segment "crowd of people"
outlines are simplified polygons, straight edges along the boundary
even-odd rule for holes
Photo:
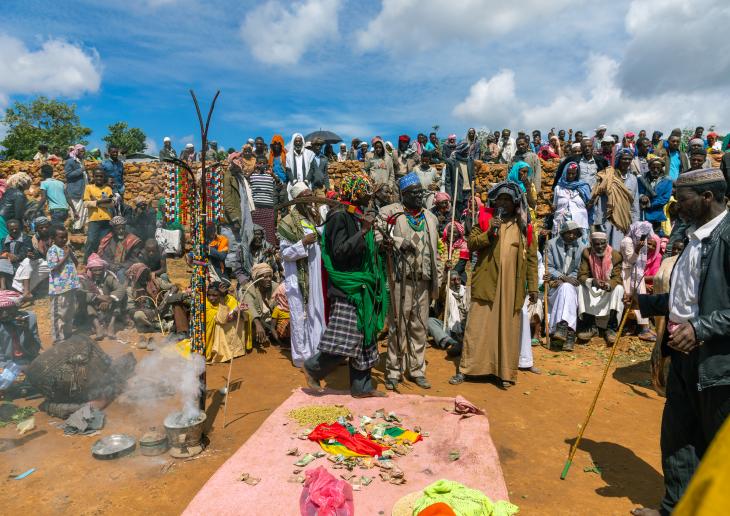
[[[703,290],[709,280],[727,286],[730,221],[726,217],[730,140],[699,127],[688,140],[676,129],[664,140],[662,132],[613,135],[600,125],[594,135],[551,130],[544,143],[540,130],[513,138],[509,129],[484,136],[472,128],[460,142],[453,133],[442,141],[436,133],[399,136],[396,146],[380,137],[334,146],[318,137],[309,142],[298,132],[286,143],[282,136],[252,138],[239,150],[220,151],[216,142],[209,142],[205,159],[222,167],[222,220],[206,227],[205,243],[209,260],[206,308],[206,358],[211,362],[226,361],[271,344],[289,347],[293,365],[303,370],[308,386],[318,390],[325,377],[346,359],[349,365],[351,392],[354,397],[383,396],[373,383],[370,370],[379,362],[378,341],[386,336],[385,388],[394,391],[405,378],[429,390],[425,355],[428,344],[459,360],[451,385],[489,375],[505,390],[515,384],[519,369],[536,373],[531,347],[541,344],[567,352],[601,334],[612,347],[625,309],[630,310],[638,339],[656,343],[673,360],[667,383],[666,429],[676,446],[664,454],[668,490],[662,507],[670,511],[688,480],[689,455],[679,449],[692,445],[696,456],[720,425],[730,405],[725,389],[730,382],[723,336],[729,332],[727,288]],[[28,198],[31,176],[19,172],[0,182],[0,351],[2,360],[28,364],[41,349],[34,310],[20,308],[48,294],[54,344],[86,330],[100,340],[129,325],[142,332],[162,332],[182,341],[189,336],[190,291],[173,284],[167,274],[167,255],[176,254],[192,262],[192,253],[185,253],[182,227],[164,221],[161,207],[125,198],[123,151],[111,147],[103,161],[87,161],[82,144],[68,148],[62,178],[53,178],[53,166],[60,158],[39,146],[40,198]],[[475,181],[475,161],[507,164],[504,178],[483,192]],[[346,175],[337,186],[328,175],[331,162],[362,161],[361,173]],[[560,160],[551,186],[542,169],[546,160]],[[167,137],[159,154],[161,161],[179,157]],[[202,156],[188,143],[178,159],[192,163]],[[539,222],[534,211],[541,200],[551,201],[550,214]],[[68,235],[85,234],[83,252],[75,253]],[[703,425],[703,439],[687,426],[697,420]],[[546,300],[548,320],[544,321],[541,297]]]

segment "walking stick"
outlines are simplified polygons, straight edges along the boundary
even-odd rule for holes
[[[229,399],[230,389],[230,381],[232,373],[232,367],[234,359],[232,352],[229,347],[228,351],[231,355],[225,391],[225,398],[223,428],[225,428],[226,424],[227,407]],[[246,294],[251,287],[264,278],[262,277],[250,283],[244,291],[239,306],[240,307]],[[237,319],[235,331],[235,335],[238,335],[240,325],[241,313],[240,309],[237,314]],[[243,346],[245,356],[246,350],[246,345],[244,341]]]
[[[545,313],[545,346],[550,350],[550,322],[548,319],[548,313],[549,313],[547,304],[548,300],[548,292],[550,289],[550,282],[543,280],[543,285],[545,288],[543,289],[542,298],[543,310]],[[548,267],[548,247],[546,244],[543,249],[545,265],[545,270],[547,273]]]
[[[616,342],[615,342],[605,366],[602,376],[590,407],[584,422],[574,443],[571,448],[569,455],[560,477],[562,481],[566,478],[581,439],[589,422],[595,408],[599,396],[603,386],[613,359],[617,349],[619,341],[622,335],[624,327],[631,309],[630,305],[625,307],[623,316],[618,330]]]
[[[454,234],[454,228],[456,205],[456,193],[460,174],[460,170],[456,169],[455,172],[454,184],[452,200],[452,209],[450,230],[449,247],[447,253],[447,263],[451,264],[452,254],[452,250]],[[446,332],[449,308],[448,298],[444,308],[444,315],[442,329]],[[448,287],[448,281],[447,283],[447,289]],[[458,168],[458,161],[457,166]]]

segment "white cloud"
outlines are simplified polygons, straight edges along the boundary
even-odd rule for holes
[[[692,90],[706,90],[730,87],[730,54],[719,43],[721,39],[720,34],[730,26],[730,3],[726,0],[705,0],[700,9],[696,4],[682,0],[634,0],[629,7],[625,19],[625,28],[630,37],[618,73],[618,81],[624,91],[635,96],[647,96],[668,91],[685,92]]]
[[[336,39],[338,35],[338,23],[337,16],[342,4],[341,0],[307,0],[287,4],[274,0],[270,0],[252,10],[246,17],[240,29],[240,35],[249,46],[254,58],[264,63],[276,65],[292,65],[297,63],[305,53],[316,45]]]
[[[411,52],[415,50],[427,50],[438,46],[461,41],[472,43],[485,42],[508,33],[531,22],[550,16],[554,19],[566,6],[577,3],[566,0],[554,0],[548,3],[541,0],[522,0],[519,6],[500,0],[382,0],[382,10],[370,21],[365,29],[358,32],[356,36],[357,47],[361,50],[368,51],[383,48],[393,51]]]
[[[60,39],[51,39],[44,42],[38,50],[29,50],[21,40],[0,33],[0,104],[7,101],[9,96],[15,94],[42,94],[75,97],[85,93],[98,91],[101,83],[102,68],[99,55],[94,49],[87,50]]]
[[[189,134],[181,137],[177,139],[173,138],[171,140],[176,141],[184,145],[190,143],[194,143],[195,139],[195,138],[193,134]]]
[[[715,125],[720,130],[726,129],[730,115],[730,105],[721,93],[704,93],[688,91],[679,93],[664,93],[645,98],[632,97],[622,90],[617,81],[620,64],[614,59],[601,55],[593,55],[586,61],[586,79],[562,90],[545,104],[525,102],[517,97],[514,73],[510,70],[503,70],[490,79],[482,78],[473,85],[465,99],[454,107],[453,114],[463,120],[473,122],[488,122],[495,125],[523,129],[558,127],[580,129],[588,132],[601,123],[607,124],[612,132],[642,129],[649,130],[693,126],[699,123],[705,126]]]

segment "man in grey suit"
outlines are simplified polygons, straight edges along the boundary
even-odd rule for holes
[[[309,185],[311,190],[317,195],[323,195],[325,190],[329,188],[328,165],[328,160],[325,156],[320,155],[321,149],[325,141],[321,138],[315,138],[311,145],[311,150],[314,154],[306,180]]]

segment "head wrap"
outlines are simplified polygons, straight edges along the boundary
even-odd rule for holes
[[[372,182],[368,177],[360,174],[353,174],[348,176],[342,181],[340,189],[341,191],[341,196],[344,201],[350,202],[367,194],[372,194]]]
[[[510,169],[509,174],[508,172],[507,180],[518,184],[520,188],[523,192],[526,191],[525,187],[519,177],[519,172],[521,169],[526,167],[528,170],[528,178],[532,178],[533,172],[532,167],[527,163],[521,160],[514,163]]]
[[[305,182],[302,181],[295,183],[294,184],[291,188],[291,193],[292,199],[296,199],[298,197],[305,191],[309,189],[308,185]]]
[[[345,142],[342,142],[339,144],[341,149],[342,148],[344,147],[346,150],[347,146]]]
[[[27,173],[23,172],[17,172],[7,177],[7,186],[10,188],[15,188],[22,189],[32,183],[32,179]]]
[[[490,189],[487,195],[488,199],[488,205],[491,207],[494,201],[502,194],[509,194],[515,204],[518,204],[522,196],[522,192],[520,188],[516,183],[509,181],[505,181],[500,183],[499,183]]]
[[[689,141],[689,145],[700,145],[704,147],[704,140],[703,140],[700,138],[693,138]]]
[[[81,144],[77,144],[72,146],[70,152],[69,151],[69,156],[75,159],[77,158],[77,154],[79,150],[85,150],[85,146]]]
[[[167,136],[163,138],[163,143],[170,142],[171,142],[171,141],[170,137],[167,137]]]
[[[592,232],[590,236],[591,241],[596,240],[607,240],[607,234],[604,232]]]
[[[371,144],[374,148],[375,143],[378,142],[379,142],[384,145],[383,140],[380,136],[374,136],[371,140]]]
[[[253,281],[267,274],[273,274],[273,270],[269,264],[265,262],[263,262],[254,265],[251,270],[252,277]]]
[[[444,192],[437,192],[434,197],[434,203],[438,203],[446,201],[450,201],[450,196],[448,193]]]
[[[399,189],[402,191],[412,186],[416,185],[420,185],[420,180],[418,176],[414,171],[402,177],[399,181]]]
[[[584,203],[588,203],[591,197],[591,188],[589,184],[580,180],[580,170],[579,165],[575,162],[570,162],[563,173],[558,180],[558,186],[565,189],[578,191]],[[568,180],[567,175],[568,177],[567,170],[576,170],[577,174],[576,179],[572,181]]]
[[[610,135],[608,135],[601,139],[601,143],[615,143],[615,142],[614,138]]]
[[[51,223],[50,219],[48,217],[44,216],[37,216],[33,221],[34,227],[37,229],[38,226],[46,225]]]
[[[279,134],[275,134],[272,138],[269,148],[269,166],[273,167],[274,158],[274,154],[272,148],[275,143],[279,143],[281,147],[281,151],[280,158],[282,166],[285,166],[286,160],[286,152],[285,143],[283,137]]]
[[[629,148],[625,147],[620,149],[616,153],[614,166],[617,168],[620,161],[622,157],[627,155],[633,159],[634,152]]]
[[[717,168],[707,168],[694,171],[685,172],[679,175],[675,182],[675,187],[696,186],[724,182],[726,181],[721,170]]]
[[[92,253],[89,257],[87,261],[86,268],[89,269],[93,269],[104,268],[108,267],[108,263],[104,260],[96,253]]]
[[[194,147],[193,143],[187,143],[185,146],[186,149],[193,149]]]
[[[716,132],[712,131],[707,134],[708,139],[710,137],[714,137],[716,139],[718,138],[718,134]]]
[[[385,144],[385,148],[388,149],[392,150],[394,149],[393,145],[390,141],[386,141]]]
[[[626,132],[624,136],[627,138],[633,138],[635,137],[635,133],[631,131],[627,132]]]
[[[459,258],[469,260],[470,258],[470,254],[468,249],[468,245],[464,237],[465,230],[463,224],[455,220],[454,225],[454,232],[452,249],[459,252]],[[442,240],[447,246],[451,238],[451,223],[448,223],[444,229],[442,236]]]
[[[601,130],[607,130],[607,125],[603,124],[602,124],[597,127],[596,132],[600,131]]]
[[[568,220],[563,223],[560,227],[560,234],[578,229],[580,230],[581,229],[579,225],[574,221],[572,220]]]
[[[401,142],[410,142],[410,138],[408,135],[404,134],[402,135],[400,135],[398,141]]]
[[[110,222],[111,226],[119,226],[126,225],[127,221],[125,217],[121,216],[116,216],[112,218]]]
[[[0,309],[2,309],[20,306],[22,299],[22,295],[16,291],[10,290],[0,290]]]

